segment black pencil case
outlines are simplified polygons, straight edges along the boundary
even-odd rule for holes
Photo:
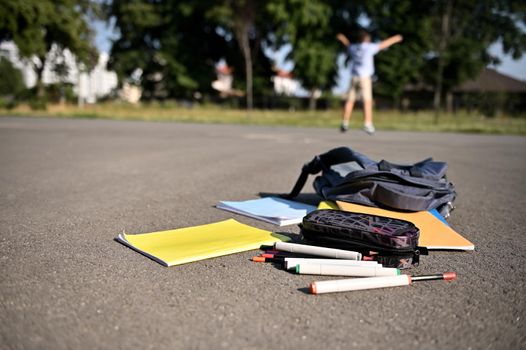
[[[311,244],[328,247],[357,251],[377,261],[387,267],[408,268],[419,263],[420,255],[427,254],[427,249],[418,246],[419,230],[413,223],[403,220],[380,216],[334,210],[316,210],[305,216],[301,225],[301,233],[304,240]]]

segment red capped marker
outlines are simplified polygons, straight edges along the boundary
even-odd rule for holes
[[[361,290],[381,288],[400,286],[409,285],[413,282],[429,280],[452,280],[456,279],[456,272],[445,272],[447,273],[440,274],[416,276],[405,275],[382,277],[359,278],[312,282],[310,285],[310,290],[312,294],[318,294],[334,292],[339,292]]]

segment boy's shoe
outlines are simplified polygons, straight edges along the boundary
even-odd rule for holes
[[[344,133],[348,131],[348,125],[341,124],[340,129],[341,132]]]
[[[374,125],[370,124],[364,124],[363,129],[367,134],[371,135],[375,133],[375,129]]]

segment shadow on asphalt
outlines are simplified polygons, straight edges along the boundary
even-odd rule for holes
[[[297,289],[298,291],[303,293],[306,294],[310,295],[311,294],[310,292],[310,288],[308,287],[302,287],[304,288],[299,288]]]
[[[315,193],[303,193],[292,199],[295,201],[311,205],[318,206],[321,200],[322,201],[323,200],[320,196]],[[263,198],[264,197],[280,197],[287,194],[283,193],[275,193],[263,192],[259,192],[258,195]]]

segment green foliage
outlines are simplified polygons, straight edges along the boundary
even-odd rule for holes
[[[336,33],[331,25],[331,19],[333,15],[333,10],[327,2],[315,0],[275,0],[269,2],[267,6],[278,24],[276,34],[283,39],[277,41],[278,46],[287,41],[293,46],[287,58],[294,62],[294,75],[307,90],[326,89],[334,85],[334,79],[337,71],[336,60],[338,49],[338,44],[335,39]]]
[[[48,103],[56,104],[61,103],[74,103],[77,101],[77,97],[74,91],[72,83],[54,83],[54,84],[45,85],[40,92],[38,87],[34,87],[29,89],[24,89],[19,95],[17,101],[23,101],[27,102],[30,108],[34,110],[46,110]]]
[[[11,40],[16,44],[22,57],[27,58],[37,57],[37,60],[31,60],[37,76],[37,94],[42,99],[44,92],[41,80],[48,53],[54,46],[57,55],[61,56],[66,48],[74,54],[78,62],[82,64],[88,70],[95,66],[98,56],[96,49],[92,45],[92,32],[86,21],[86,17],[96,5],[87,0],[76,1],[72,0],[3,0],[0,4],[0,41]],[[60,70],[60,66],[54,67]]]
[[[23,78],[21,71],[14,67],[10,61],[4,57],[0,57],[0,108],[6,108],[10,109],[16,107],[16,106],[21,95],[25,89]]]
[[[85,0],[81,1],[67,0],[5,0],[0,3],[0,41],[9,39],[14,41],[18,48],[21,56],[29,58],[34,55],[42,60],[50,50],[53,44],[57,45],[59,49],[68,49],[75,54],[79,61],[89,67],[93,66],[96,62],[97,55],[91,43],[92,33],[86,21],[85,16],[92,4]]]
[[[253,91],[254,95],[262,96],[264,95],[268,96],[273,94],[273,88],[270,77],[274,74],[272,67],[272,63],[268,57],[264,53],[260,46],[253,54]],[[239,48],[235,46],[232,49],[225,53],[224,57],[228,64],[234,68],[233,75],[234,73],[234,87],[243,91],[246,91],[246,74],[244,61],[239,53]]]
[[[448,91],[455,86],[477,75],[482,67],[497,60],[488,54],[489,45],[498,40],[502,42],[505,51],[518,58],[526,48],[526,37],[520,26],[526,18],[524,14],[526,6],[519,2],[480,0],[454,1],[450,28],[444,49],[438,47],[444,35],[441,31],[442,19],[448,0],[438,0],[421,2],[408,0],[361,0],[352,2],[341,0],[271,0],[264,2],[252,0],[188,1],[164,0],[114,0],[108,7],[107,15],[116,19],[116,25],[121,34],[112,50],[111,64],[121,77],[129,77],[137,67],[143,70],[142,82],[145,96],[150,98],[189,97],[194,91],[211,92],[210,82],[215,79],[214,64],[222,57],[233,67],[236,87],[249,90],[248,84],[253,84],[254,93],[259,95],[270,93],[271,62],[263,53],[262,47],[277,49],[288,43],[293,47],[288,57],[295,64],[294,74],[308,91],[320,88],[326,90],[333,86],[337,72],[336,57],[343,49],[334,38],[337,32],[345,32],[351,39],[359,27],[357,18],[366,18],[367,28],[377,41],[395,34],[403,34],[404,42],[389,49],[376,57],[376,64],[379,81],[376,88],[378,94],[399,98],[407,84],[421,82],[435,86],[438,72],[442,78],[443,91]]]
[[[66,102],[73,103],[77,102],[77,97],[74,92],[73,85],[69,83],[58,83],[54,84],[46,85],[46,97],[48,102],[57,103],[62,102]]]
[[[246,76],[245,63],[235,31],[240,25],[245,24],[250,27],[250,35],[249,39],[253,64],[254,88],[255,93],[264,93],[269,91],[270,64],[262,52],[261,46],[266,34],[264,16],[259,12],[260,2],[250,3],[257,7],[258,15],[250,24],[244,23],[250,16],[240,16],[235,7],[246,3],[242,1],[182,1],[170,0],[153,1],[143,0],[123,1],[115,0],[106,9],[107,16],[115,19],[121,35],[112,47],[110,65],[116,71],[121,79],[127,79],[138,67],[143,71],[141,82],[145,98],[158,98],[189,97],[196,91],[211,92],[211,83],[215,78],[215,62],[224,57],[228,64],[233,67],[237,85],[243,87]]]
[[[501,40],[505,52],[518,59],[526,49],[526,35],[522,29],[526,19],[524,3],[520,2],[485,0],[472,0],[458,1],[446,0],[424,1],[396,0],[370,0],[363,3],[363,11],[370,20],[369,29],[380,39],[399,33],[404,36],[404,42],[391,48],[376,57],[376,69],[379,77],[378,92],[384,95],[398,97],[408,83],[423,82],[432,86],[436,86],[439,69],[439,58],[443,64],[442,79],[442,90],[446,92],[469,79],[476,77],[487,64],[499,62],[497,58],[490,55],[488,51],[490,44]],[[451,13],[448,17],[449,29],[443,34],[442,23],[448,1],[452,4]],[[444,49],[440,48],[441,39],[445,44]]]
[[[518,59],[526,47],[526,35],[520,27],[520,21],[512,11],[513,7],[509,1],[471,0],[454,3],[451,19],[452,26],[447,46],[444,55],[445,62],[444,75],[444,91],[448,91],[467,80],[476,77],[482,68],[488,64],[498,62],[498,58],[490,55],[487,48],[496,41],[501,41],[505,52],[510,54]]]
[[[399,33],[405,38],[401,44],[395,45],[375,57],[377,74],[380,78],[377,90],[379,94],[397,98],[401,95],[405,86],[420,79],[426,56],[430,49],[429,38],[433,29],[428,14],[429,6],[428,2],[406,0],[372,0],[364,3],[364,12],[371,21],[369,29],[377,40],[382,40]]]
[[[504,114],[513,117],[521,116],[521,111],[524,118],[524,109],[520,109],[522,101],[520,95],[509,95],[502,92],[482,92],[480,93],[475,93],[465,94],[463,97],[463,101],[469,110],[476,110],[485,117],[495,118]],[[521,106],[524,106],[523,102]]]
[[[262,48],[280,49],[286,43],[293,47],[287,58],[294,62],[294,74],[307,90],[322,89],[326,91],[333,86],[337,75],[336,58],[344,50],[335,39],[336,33],[341,32],[352,38],[359,28],[358,19],[363,17],[375,40],[381,40],[395,34],[402,34],[405,41],[376,56],[376,65],[379,81],[375,89],[381,95],[399,98],[407,84],[421,82],[433,86],[440,86],[444,93],[478,74],[483,67],[499,60],[489,54],[488,47],[496,41],[501,42],[505,52],[518,59],[526,49],[526,35],[523,29],[526,22],[526,6],[524,2],[504,0],[442,0],[422,1],[400,0],[270,0],[266,1],[248,0],[117,0],[104,2],[85,0],[4,0],[0,2],[0,41],[13,40],[24,58],[37,56],[34,66],[39,81],[46,58],[53,45],[61,52],[67,47],[88,70],[96,63],[96,52],[91,43],[92,33],[87,23],[88,17],[98,15],[102,8],[107,19],[113,19],[120,35],[113,45],[110,63],[121,79],[128,79],[138,67],[142,70],[141,82],[145,99],[190,98],[195,91],[213,93],[210,84],[215,78],[214,64],[223,57],[234,70],[236,87],[262,95],[271,93],[271,63]],[[451,24],[445,32],[442,27],[445,14]],[[64,73],[63,66],[57,65],[55,69]],[[450,4],[452,8],[450,15],[447,10]]]
[[[0,57],[0,96],[4,96],[9,95],[15,97],[22,92],[25,88],[23,77],[21,71],[14,67],[10,61],[4,57]]]
[[[244,68],[238,70],[244,72],[247,109],[252,109],[253,105],[253,95],[254,91],[259,92],[270,90],[270,78],[271,72],[269,60],[262,53],[264,43],[270,41],[269,37],[272,33],[272,21],[269,16],[269,12],[264,2],[256,0],[224,0],[220,1],[216,1],[207,13],[207,17],[218,22],[220,30],[224,33],[224,38],[227,43],[235,41],[243,59]],[[238,50],[229,50],[227,62],[240,62],[231,56]]]

